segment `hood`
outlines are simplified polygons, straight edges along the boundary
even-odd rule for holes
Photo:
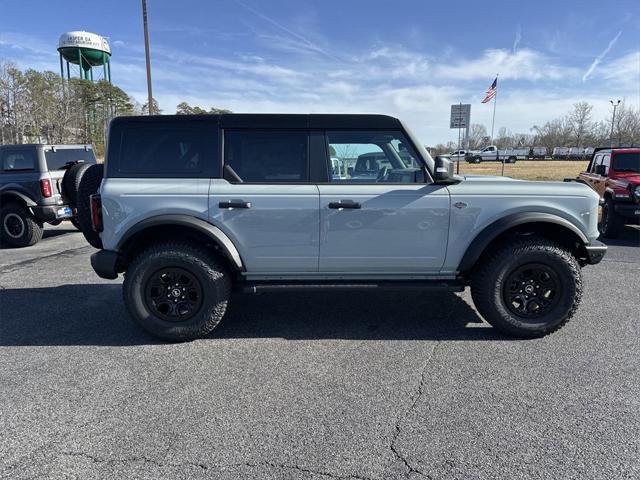
[[[640,185],[640,173],[636,172],[616,172],[615,177],[616,182],[623,182],[634,185]]]

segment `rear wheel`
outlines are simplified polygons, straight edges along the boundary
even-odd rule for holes
[[[603,237],[614,238],[619,236],[624,224],[624,220],[615,211],[614,203],[611,197],[607,197],[603,206],[602,207],[602,214],[599,226],[599,230]]]
[[[509,156],[508,163],[515,164],[517,160],[518,159],[514,156],[510,157]]]
[[[481,315],[495,328],[509,335],[524,338],[542,337],[559,329],[566,324],[575,312],[580,302],[582,293],[582,279],[579,265],[571,254],[556,243],[541,237],[525,237],[507,242],[495,248],[486,255],[472,275],[471,291],[475,306]]]
[[[97,193],[103,178],[103,164],[93,164],[84,173],[79,187],[77,199],[77,222],[79,227],[88,243],[94,247],[100,249],[102,248],[102,242],[98,233],[93,230],[91,218],[90,200],[90,196]]]
[[[186,341],[204,337],[216,327],[226,312],[230,294],[231,282],[227,271],[215,256],[204,248],[188,243],[177,243],[171,242],[154,246],[140,253],[126,271],[123,291],[125,303],[129,312],[138,325],[148,332],[163,339],[173,341]]]
[[[14,247],[24,247],[33,245],[41,239],[43,234],[43,225],[34,218],[22,204],[10,203],[3,206],[0,210],[0,239],[2,243]]]
[[[79,222],[77,218],[78,217],[72,217],[70,220],[70,222],[77,230],[81,230],[81,227]]]

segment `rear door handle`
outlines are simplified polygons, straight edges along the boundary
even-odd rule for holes
[[[227,201],[219,202],[219,208],[225,208],[229,209],[234,208],[239,208],[248,209],[252,206],[251,202],[246,202],[242,200],[229,200]]]
[[[331,209],[359,209],[361,208],[361,204],[352,200],[339,200],[341,201],[334,202],[330,202],[327,206]]]

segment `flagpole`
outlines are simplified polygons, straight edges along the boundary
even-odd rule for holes
[[[495,117],[497,98],[497,82],[499,74],[496,74],[496,85],[495,92],[493,100],[494,100],[494,104],[492,121],[491,138],[491,142],[493,145],[494,141],[494,133]],[[504,176],[505,160],[503,155],[502,161],[501,172],[501,176]],[[499,154],[499,149],[498,151],[498,156]]]
[[[493,118],[492,119],[491,138],[491,142],[493,145],[494,133],[495,115],[497,99],[497,85],[498,73],[496,76],[496,86],[494,98]]]

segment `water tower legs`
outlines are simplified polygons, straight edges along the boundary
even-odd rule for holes
[[[78,49],[79,71],[80,69],[80,79],[85,79],[85,74],[83,66],[82,58],[82,54],[80,49]]]

